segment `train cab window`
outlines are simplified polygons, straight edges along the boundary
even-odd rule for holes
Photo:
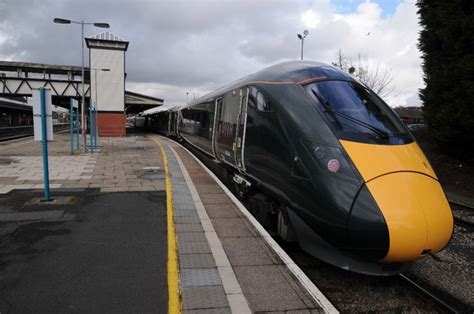
[[[266,112],[271,112],[273,111],[271,107],[270,101],[259,91],[257,91],[256,96],[257,108],[259,111]]]
[[[315,102],[316,106],[325,117],[334,131],[338,138],[352,141],[383,144],[405,144],[413,141],[412,137],[407,129],[385,102],[373,92],[358,83],[352,81],[328,80],[306,85],[306,90]]]

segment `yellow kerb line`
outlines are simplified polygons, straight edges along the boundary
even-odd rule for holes
[[[173,193],[170,175],[169,173],[168,158],[160,142],[152,137],[151,138],[157,145],[160,149],[163,161],[165,172],[165,179],[167,207],[167,246],[168,250],[167,267],[168,293],[168,313],[172,314],[181,313],[181,296],[179,288],[178,257],[176,232],[175,228],[173,206]]]

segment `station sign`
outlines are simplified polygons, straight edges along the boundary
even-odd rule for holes
[[[40,89],[32,89],[32,97],[28,97],[28,104],[33,107],[33,113],[34,135],[34,141],[42,141],[41,111],[40,96]],[[53,138],[53,133],[52,110],[52,95],[50,89],[45,89],[46,97],[46,114],[47,136],[47,140],[52,142]]]

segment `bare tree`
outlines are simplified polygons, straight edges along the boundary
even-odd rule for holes
[[[362,58],[359,53],[357,63],[354,63],[353,60],[347,57],[339,50],[336,56],[337,60],[331,64],[355,76],[364,84],[371,89],[381,97],[383,98],[395,95],[395,89],[393,85],[394,77],[392,73],[392,69],[379,63],[370,62],[367,58]]]

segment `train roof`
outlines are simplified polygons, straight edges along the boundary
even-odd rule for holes
[[[333,66],[318,62],[310,61],[288,61],[268,67],[257,72],[225,85],[212,92],[192,101],[189,105],[195,104],[212,99],[238,87],[251,84],[303,84],[310,81],[320,79],[331,79],[354,80],[352,76],[345,72]]]
[[[156,114],[161,112],[170,111],[175,111],[180,110],[178,109],[184,105],[179,105],[167,104],[161,106],[146,110],[147,111],[142,112],[141,116],[146,116]]]

